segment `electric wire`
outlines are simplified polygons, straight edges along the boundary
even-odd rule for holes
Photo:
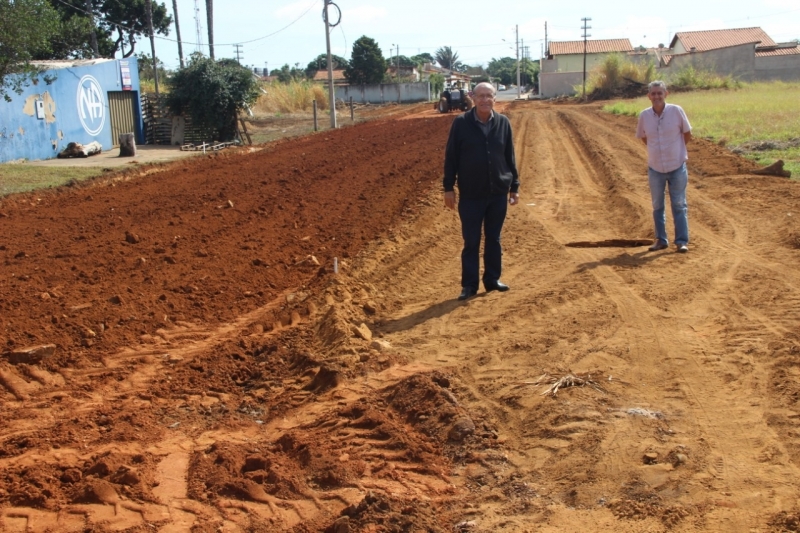
[[[271,33],[251,40],[228,43],[215,43],[214,46],[232,46],[236,44],[246,44],[263,40],[273,36],[289,28],[300,20],[314,8],[321,0],[315,0],[300,16],[285,26]],[[96,15],[79,7],[70,4],[64,0],[55,0],[58,2],[74,10],[93,17]],[[115,27],[121,28],[131,32],[137,31],[132,28],[115,21],[107,19],[103,19],[103,21]],[[154,39],[176,43],[180,41],[164,36],[154,35]],[[179,43],[187,45],[203,45],[203,43],[198,43],[182,40]]]

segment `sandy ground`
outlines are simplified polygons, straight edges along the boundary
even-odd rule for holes
[[[596,107],[514,102],[505,107],[514,127],[523,185],[521,205],[511,209],[504,232],[506,293],[485,293],[458,303],[460,238],[456,215],[442,208],[440,185],[442,153],[451,118],[426,109],[396,110],[386,119],[274,144],[258,152],[237,149],[145,169],[128,169],[76,187],[0,199],[0,500],[0,531],[52,531],[529,532],[796,531],[800,528],[800,363],[800,190],[796,181],[751,175],[753,164],[701,139],[690,146],[690,253],[648,252],[640,243],[653,237],[644,147],[633,136],[633,119],[602,114]]]

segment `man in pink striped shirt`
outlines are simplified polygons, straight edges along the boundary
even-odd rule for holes
[[[688,175],[686,164],[688,154],[686,146],[691,139],[691,127],[684,111],[680,106],[665,103],[668,92],[664,81],[654,81],[649,84],[648,97],[653,105],[639,114],[636,137],[641,139],[647,147],[648,155],[648,175],[652,201],[656,238],[649,251],[665,250],[669,244],[666,229],[665,190],[668,186],[675,233],[675,244],[679,253],[688,252],[689,233],[686,194]]]

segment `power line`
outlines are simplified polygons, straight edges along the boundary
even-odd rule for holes
[[[215,46],[233,46],[236,44],[246,44],[256,42],[273,36],[289,28],[305,16],[315,6],[322,0],[314,0],[314,2],[297,18],[285,26],[269,34],[253,39],[236,43],[223,43],[219,44],[215,43]],[[132,32],[137,31],[132,28],[107,18],[102,20],[107,23]],[[91,16],[92,13],[72,5],[63,0],[56,0],[61,4],[80,12]],[[183,44],[194,45],[199,47],[204,46],[199,37],[196,42],[181,41]],[[177,43],[179,41],[163,36],[155,36],[155,38],[165,41]],[[198,28],[198,34],[199,36],[199,26]]]

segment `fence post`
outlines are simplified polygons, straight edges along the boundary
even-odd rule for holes
[[[354,111],[353,98],[354,97],[350,96],[350,107],[351,121],[354,121]]]
[[[313,99],[313,113],[314,131],[318,131],[317,110],[317,101]]]

